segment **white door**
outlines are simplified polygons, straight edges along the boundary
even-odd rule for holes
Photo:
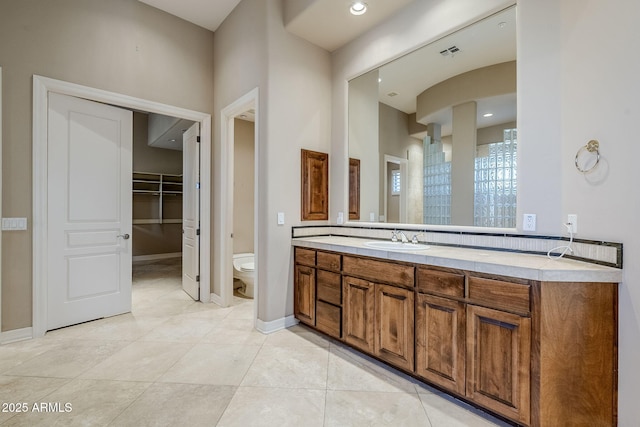
[[[184,291],[195,300],[199,300],[200,270],[199,260],[200,256],[200,248],[199,244],[200,238],[200,184],[199,180],[200,162],[199,123],[194,123],[183,135],[183,225],[182,264],[182,282]]]
[[[132,112],[103,104],[50,92],[48,112],[47,219],[48,223],[47,250],[48,283],[47,288],[47,330],[58,328],[86,321],[131,311],[131,233],[132,203],[131,190],[132,154]]]

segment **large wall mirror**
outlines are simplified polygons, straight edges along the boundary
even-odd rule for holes
[[[516,226],[517,135],[516,116],[516,14],[513,6],[473,24],[367,73],[349,81],[349,157],[360,161],[360,220],[375,222],[454,225],[512,228]]]

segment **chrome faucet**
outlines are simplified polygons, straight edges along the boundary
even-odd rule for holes
[[[403,231],[399,231],[398,234],[400,235],[402,243],[408,243],[409,241],[409,240],[406,235]]]
[[[395,229],[393,232],[392,230],[392,234],[391,241],[393,242],[397,242],[398,240],[398,233]]]

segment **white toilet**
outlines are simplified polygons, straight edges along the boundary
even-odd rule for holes
[[[240,253],[233,255],[233,275],[234,279],[238,279],[244,283],[244,287],[238,291],[243,295],[250,298],[254,298],[254,280],[255,268],[254,253]]]

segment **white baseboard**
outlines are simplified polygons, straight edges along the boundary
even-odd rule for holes
[[[210,301],[211,302],[218,305],[219,306],[223,307],[222,300],[219,295],[217,295],[211,292]]]
[[[183,253],[179,252],[176,252],[172,253],[155,254],[147,255],[143,255],[133,256],[132,258],[132,262],[147,261],[164,259],[181,257]]]
[[[295,325],[299,323],[299,322],[293,315],[267,322],[257,319],[256,324],[256,329],[261,332],[265,334],[269,334]]]
[[[27,328],[18,329],[7,331],[0,333],[0,344],[7,344],[20,341],[28,340],[33,338],[33,330],[32,326]]]

